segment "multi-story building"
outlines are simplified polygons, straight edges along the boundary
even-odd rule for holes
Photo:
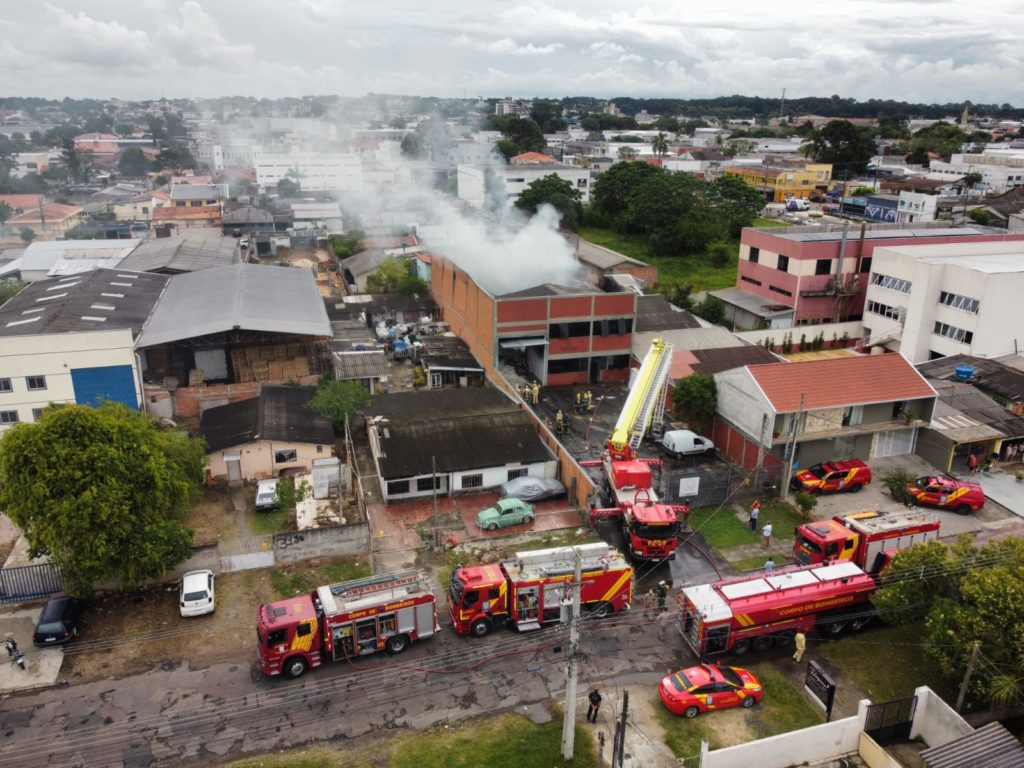
[[[952,182],[962,181],[969,173],[979,173],[982,178],[979,186],[989,193],[1001,194],[1012,188],[1024,185],[1024,149],[1009,149],[1001,152],[986,151],[982,153],[953,154],[949,162],[933,161],[929,167],[929,176]]]
[[[943,245],[877,248],[868,285],[863,321],[865,337],[870,345],[881,345],[900,353],[913,364],[956,354],[992,357],[1012,353],[1024,346],[1024,327],[1020,315],[1020,301],[1024,293],[1024,243],[1018,238],[1009,242],[950,243]]]
[[[262,189],[276,186],[283,178],[290,178],[298,182],[304,191],[343,191],[358,192],[363,189],[362,166],[359,156],[354,154],[302,151],[295,150],[287,153],[277,153],[261,152],[254,155],[254,165],[257,185]]]
[[[863,315],[865,295],[874,252],[877,248],[898,246],[1013,241],[1024,240],[1021,234],[996,234],[982,228],[945,228],[932,226],[874,227],[863,223],[859,228],[823,230],[825,228],[744,229],[741,238],[736,287],[710,292],[727,304],[727,318],[739,328],[767,327],[785,328],[797,325],[858,320]]]
[[[756,166],[736,165],[725,168],[724,174],[737,176],[753,187],[763,192],[769,200],[779,202],[792,198],[806,199],[826,191],[831,181],[832,164],[807,163],[801,168],[778,167],[763,165]]]
[[[474,207],[484,207],[489,196],[502,194],[510,201],[514,200],[533,182],[552,174],[570,182],[581,194],[581,198],[584,203],[590,200],[591,174],[590,169],[556,163],[538,163],[534,164],[520,164],[498,167],[458,165],[458,196]]]
[[[528,116],[533,106],[533,101],[519,99],[505,98],[497,101],[495,105],[495,114],[500,116],[509,115],[516,115],[522,117]]]

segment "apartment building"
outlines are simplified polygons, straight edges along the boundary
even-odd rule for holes
[[[590,202],[591,174],[590,169],[553,162],[548,163],[520,164],[495,167],[463,165],[458,165],[458,197],[476,208],[484,207],[489,194],[499,194],[498,189],[503,185],[505,196],[510,200],[515,200],[533,182],[552,174],[570,182],[581,194],[582,203]]]
[[[735,165],[723,169],[725,174],[739,177],[749,185],[763,192],[770,201],[780,202],[790,198],[807,199],[814,195],[824,193],[828,188],[831,181],[832,164],[807,163],[801,168],[760,165],[755,166]]]
[[[952,243],[914,247],[886,247],[876,249],[867,288],[863,322],[868,343],[899,352],[913,364],[957,354],[993,357],[1012,353],[1024,347],[1024,323],[1021,318],[1021,298],[1024,294],[1024,242],[1017,240],[1005,242]]]
[[[326,191],[338,191],[361,192],[363,184],[361,160],[357,154],[334,153],[295,150],[287,153],[258,152],[254,154],[253,161],[259,188],[275,187],[283,178],[289,178],[300,183],[302,190],[307,192]]]

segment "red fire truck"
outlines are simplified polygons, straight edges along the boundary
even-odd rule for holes
[[[448,600],[449,613],[456,632],[481,637],[487,635],[492,629],[509,624],[522,632],[562,619],[563,606],[571,602],[571,586],[575,570],[575,551],[582,557],[581,605],[592,616],[602,616],[629,609],[632,598],[633,569],[618,551],[601,542],[568,547],[521,552],[511,559],[492,564],[461,566],[453,570]]]
[[[318,666],[326,660],[339,660],[384,651],[393,654],[402,653],[411,642],[434,635],[440,628],[437,622],[435,597],[425,572],[407,571],[319,587],[311,594],[264,604],[258,609],[257,630],[262,671],[268,675],[282,674],[292,678],[299,677],[309,668]]]
[[[938,539],[940,523],[919,511],[908,511],[905,507],[897,506],[860,512],[844,516],[838,515],[831,519],[807,523],[797,527],[794,543],[794,562],[801,565],[849,560],[871,574],[879,574],[887,566],[897,552],[919,543]]]
[[[786,568],[767,575],[748,576],[683,589],[683,634],[687,643],[700,658],[729,652],[738,656],[750,650],[762,651],[774,645],[790,645],[797,631],[808,633],[818,627],[826,636],[836,637],[848,630],[855,631],[865,627],[874,615],[869,601],[876,588],[875,580],[852,562],[845,561],[836,564]]]

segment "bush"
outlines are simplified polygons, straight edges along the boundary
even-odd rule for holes
[[[915,500],[911,494],[907,491],[907,485],[916,479],[914,476],[904,470],[898,469],[893,469],[882,476],[882,482],[887,488],[895,501],[908,507],[915,506]]]
[[[813,495],[806,492],[799,492],[794,495],[794,500],[797,506],[805,517],[809,517],[811,512],[817,507],[818,499]]]

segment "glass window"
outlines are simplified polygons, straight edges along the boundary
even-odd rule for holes
[[[410,491],[410,484],[408,480],[400,480],[398,481],[389,481],[387,485],[388,493],[390,495],[408,494]]]
[[[788,272],[789,257],[781,255],[779,255],[778,259],[777,270],[784,272]]]
[[[740,278],[742,281],[750,283],[757,286],[762,286],[762,281],[754,279],[745,275],[741,275]]]
[[[483,486],[483,474],[474,474],[472,475],[464,475],[462,479],[462,489],[473,488],[478,488]]]
[[[749,250],[749,261],[752,263],[759,263],[759,248],[755,247],[751,247]]]
[[[871,277],[871,284],[902,293],[909,294],[913,284],[907,280],[888,276],[878,273],[874,273]]]
[[[548,374],[569,373],[574,373],[588,370],[587,363],[589,358],[568,358],[566,359],[557,359],[549,360],[548,365]]]
[[[17,411],[9,410],[11,411],[0,411],[0,424],[10,424],[17,423],[19,419]]]
[[[527,468],[508,469],[508,480],[512,480],[519,477],[525,476],[529,473]]]
[[[817,259],[816,264],[815,275],[828,275],[831,273],[832,263],[832,259]]]
[[[30,391],[45,390],[46,388],[46,381],[44,376],[30,376],[26,378],[27,386]]]
[[[441,488],[441,480],[440,476],[431,476],[433,477],[419,478],[417,480],[417,491],[422,492],[437,490]]]
[[[792,297],[792,292],[777,286],[772,285],[768,286],[770,291],[789,297]]]
[[[970,345],[973,340],[973,332],[944,323],[936,321],[933,328],[933,333],[942,337],[951,339],[957,342]]]
[[[296,628],[296,635],[299,637],[303,637],[311,634],[312,629],[310,623],[299,624]]]
[[[283,449],[275,452],[275,463],[288,463],[297,461],[297,451],[294,449]]]
[[[33,422],[39,422],[42,416],[43,410],[42,408],[33,408],[32,411]]]
[[[871,271],[872,261],[872,257],[866,257],[861,259],[860,270],[858,270],[862,273],[868,273]]]
[[[980,306],[979,300],[944,291],[940,293],[939,303],[948,306],[974,314],[978,313]]]
[[[0,392],[12,392],[12,383],[10,378],[0,378]]]
[[[268,633],[266,642],[267,646],[273,646],[285,643],[287,635],[285,629],[278,629],[280,630],[275,630]]]

